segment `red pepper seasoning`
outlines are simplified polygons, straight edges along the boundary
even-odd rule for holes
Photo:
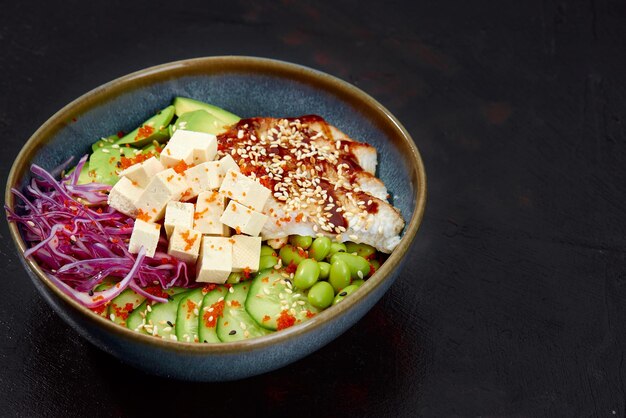
[[[296,321],[296,318],[290,314],[287,310],[283,310],[277,320],[277,330],[281,330],[290,327],[294,325]]]

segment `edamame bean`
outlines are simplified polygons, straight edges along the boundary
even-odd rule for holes
[[[346,248],[348,253],[356,253],[360,256],[367,259],[376,253],[376,249],[369,245],[360,243],[346,242]]]
[[[350,286],[345,287],[342,291],[335,296],[333,303],[333,305],[338,303],[340,302],[346,297],[355,291],[359,286],[352,285],[348,285]]]
[[[344,261],[348,266],[350,270],[351,277],[354,279],[362,279],[368,275],[370,271],[370,265],[368,261],[362,257],[355,255],[347,253],[335,253],[331,258],[331,263],[339,259]]]
[[[322,236],[316,238],[311,245],[309,251],[309,255],[313,258],[318,261],[325,259],[328,255],[330,251],[331,247],[331,241],[328,237]]]
[[[294,276],[293,282],[296,287],[304,290],[309,288],[314,285],[317,281],[319,277],[320,273],[320,269],[318,264],[315,260],[311,259],[305,259],[299,263]]]
[[[313,238],[309,236],[292,235],[291,237],[290,235],[289,242],[295,247],[299,247],[303,249],[308,249],[311,245],[313,241]]]
[[[263,256],[263,254],[260,258],[259,267],[259,271],[266,269],[272,268],[276,265],[278,264],[278,257],[271,255],[267,255]]]
[[[319,280],[324,280],[328,279],[330,271],[330,264],[326,262],[320,262],[322,261],[318,262],[320,270]]]
[[[334,290],[332,286],[327,282],[322,281],[314,284],[309,291],[307,297],[308,301],[315,307],[321,309],[325,309],[333,303],[334,294]]]
[[[329,253],[328,252],[327,258],[330,259],[335,253],[340,252],[346,252],[346,248],[345,244],[336,242],[332,242]]]
[[[357,285],[355,286],[359,287],[365,283],[365,281],[360,279],[352,281],[351,285]]]
[[[261,257],[264,256],[277,256],[277,252],[272,248],[266,245],[262,245],[261,247],[261,251],[260,253]]]
[[[304,250],[299,250],[291,245],[284,245],[280,250],[280,256],[282,260],[284,266],[288,266],[292,263],[298,265],[302,260],[306,259],[306,255]]]
[[[350,270],[347,263],[341,259],[336,259],[331,265],[329,275],[329,282],[332,286],[337,293],[342,289],[350,285],[351,277]]]

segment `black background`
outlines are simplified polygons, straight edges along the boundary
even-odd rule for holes
[[[275,416],[512,416],[625,416],[626,281],[625,270],[626,162],[626,1],[503,1],[371,2],[229,1],[196,3],[153,1],[144,4],[118,1],[12,2],[0,3],[0,94],[1,178],[6,179],[10,165],[27,137],[54,112],[79,95],[114,78],[151,65],[191,57],[230,54],[264,56],[295,62],[331,73],[357,85],[383,103],[404,123],[422,152],[428,174],[429,198],[424,221],[400,278],[377,306],[350,331],[313,355],[276,372],[242,381],[218,384],[191,384],[148,376],[124,365],[84,341],[45,305],[19,264],[4,222],[0,230],[0,415],[5,416],[187,416],[236,416],[246,411]]]

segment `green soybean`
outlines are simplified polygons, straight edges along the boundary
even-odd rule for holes
[[[357,280],[352,281],[351,285],[355,285],[355,286],[359,287],[365,283],[365,281],[361,279],[357,279]]]
[[[345,244],[336,242],[333,242],[330,247],[330,250],[327,256],[329,260],[335,253],[340,252],[346,252],[346,248]]]
[[[277,254],[277,252],[272,248],[266,245],[262,245],[261,248],[261,254],[260,252],[261,257],[264,256],[276,256]]]
[[[350,285],[346,287],[343,290],[337,294],[334,299],[333,304],[336,304],[340,302],[346,297],[355,291],[360,286]]]
[[[304,290],[309,288],[314,285],[317,281],[319,277],[320,273],[320,269],[318,263],[314,260],[310,259],[306,259],[298,264],[294,277],[293,282],[296,287]]]
[[[323,236],[321,237],[317,237],[313,242],[310,247],[309,251],[309,255],[313,258],[318,261],[325,259],[328,255],[331,249],[331,240],[327,237]]]
[[[289,242],[295,247],[299,247],[303,249],[307,249],[312,245],[313,239],[312,237],[308,236],[293,235],[289,237]]]
[[[331,263],[337,260],[343,260],[348,266],[350,270],[350,274],[353,279],[362,279],[368,275],[370,271],[370,265],[368,261],[362,257],[355,255],[347,253],[335,253],[331,258]]]
[[[340,259],[336,259],[331,265],[329,275],[329,282],[335,290],[337,292],[346,287],[350,285],[351,277],[350,270],[348,264],[344,261]]]
[[[333,303],[334,293],[334,289],[328,282],[322,281],[314,284],[308,292],[307,298],[310,304],[317,308],[321,309],[325,309]]]
[[[320,270],[320,274],[319,276],[320,280],[324,280],[328,279],[331,265],[329,263],[319,261],[321,262],[318,262]]]
[[[266,269],[272,268],[276,265],[278,264],[278,257],[271,255],[262,255],[260,258],[259,267],[259,271]]]
[[[376,253],[376,249],[369,245],[360,243],[346,242],[346,248],[348,253],[356,253],[358,255],[367,259]]]
[[[302,260],[306,259],[306,255],[303,250],[299,250],[291,245],[284,245],[280,250],[280,257],[282,260],[284,266],[287,266],[293,263],[293,264],[298,265]]]

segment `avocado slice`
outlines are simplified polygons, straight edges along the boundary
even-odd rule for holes
[[[116,144],[120,145],[127,144],[131,144],[137,147],[142,147],[154,141],[162,142],[168,139],[169,137],[168,125],[174,117],[175,111],[174,106],[170,105],[160,111],[154,116],[145,121],[142,125],[117,141]]]
[[[201,109],[184,113],[177,120],[172,130],[174,132],[179,129],[197,132],[203,132],[215,135],[217,135],[226,131],[225,124],[222,120],[204,110]]]
[[[216,106],[192,99],[183,97],[176,97],[173,102],[176,114],[179,117],[188,112],[199,110],[204,110],[219,119],[223,121],[225,125],[231,125],[237,123],[241,118],[223,109]]]
[[[121,158],[120,148],[103,147],[95,150],[90,156],[88,169],[93,173],[90,177],[95,182],[113,185],[117,182],[119,178],[117,173],[118,167],[117,163],[120,162]]]
[[[104,146],[109,146],[109,147],[113,144],[119,139],[117,135],[113,135],[105,138],[102,138],[94,143],[91,147],[93,152],[94,151],[99,148],[106,147]]]

